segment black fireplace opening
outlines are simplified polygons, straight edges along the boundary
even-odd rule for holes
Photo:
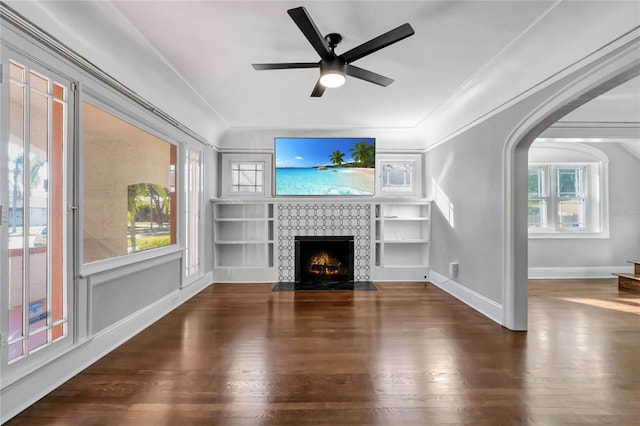
[[[354,281],[354,236],[295,236],[295,283],[341,283]]]

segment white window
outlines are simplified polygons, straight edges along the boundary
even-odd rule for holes
[[[379,193],[382,195],[411,195],[409,196],[421,195],[422,191],[421,180],[421,157],[418,155],[402,155],[385,158],[385,155],[380,155],[378,161],[377,167],[379,176]]]
[[[607,195],[608,159],[603,152],[589,145],[571,142],[556,142],[552,143],[536,141],[529,150],[528,191],[528,226],[530,238],[608,238]]]
[[[594,170],[597,174],[597,164],[585,164],[581,165],[530,165],[528,187],[529,187],[528,220],[530,230],[542,230],[556,232],[587,231],[598,232],[599,228],[597,201],[598,188],[589,186],[590,175]]]
[[[413,192],[413,170],[414,166],[412,162],[388,162],[384,164],[381,172],[382,176],[382,190],[390,192]]]
[[[222,171],[221,180],[222,184],[221,191],[222,196],[267,196],[271,194],[271,155],[267,154],[246,153],[246,154],[226,153],[222,155]]]
[[[185,243],[186,247],[184,264],[186,277],[192,277],[200,275],[200,237],[199,223],[200,215],[200,200],[202,195],[201,174],[201,151],[192,149],[186,149],[185,158],[185,177],[184,181],[185,185],[186,202],[185,227]]]
[[[0,203],[8,206],[8,233],[3,229],[1,233],[0,250],[5,258],[0,260],[2,267],[0,278],[4,284],[0,298],[5,299],[2,305],[3,322],[1,331],[8,351],[2,351],[1,366],[36,356],[46,357],[50,350],[58,350],[71,344],[72,326],[69,316],[69,294],[67,284],[67,243],[68,218],[65,214],[68,194],[67,167],[66,159],[69,145],[68,116],[71,96],[68,81],[61,81],[52,73],[42,74],[21,61],[10,60],[2,65],[8,65],[8,91],[3,91],[3,96],[7,96],[7,115],[8,145],[0,153],[0,160],[8,166],[8,174],[1,177]]]
[[[231,172],[232,176],[231,191],[234,193],[264,193],[264,177],[265,171],[264,162],[231,162]]]

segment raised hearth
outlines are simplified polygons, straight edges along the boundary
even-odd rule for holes
[[[276,283],[272,289],[272,291],[375,291],[378,289],[372,281],[358,281],[350,282],[344,281],[346,282],[335,283],[309,282],[305,283],[281,282]]]

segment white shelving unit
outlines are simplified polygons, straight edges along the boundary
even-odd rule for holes
[[[423,280],[428,273],[429,261],[430,215],[430,201],[400,201],[375,204],[375,279],[383,281],[388,280]]]
[[[274,204],[262,201],[213,201],[213,230],[215,279],[219,282],[230,281],[234,282],[243,281],[274,281],[276,274],[274,268],[274,243],[275,239],[274,212]]]
[[[277,213],[279,203],[286,203],[290,200],[246,199],[241,200],[231,199],[212,199],[213,221],[213,249],[214,281],[219,282],[277,282],[279,274],[277,244],[279,232]],[[430,222],[431,202],[424,199],[379,199],[368,201],[353,201],[353,203],[364,203],[372,205],[371,214],[368,218],[372,235],[369,259],[374,262],[371,266],[371,280],[376,281],[422,281],[428,276],[430,241]]]

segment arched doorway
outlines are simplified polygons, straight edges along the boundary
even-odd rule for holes
[[[535,138],[563,116],[600,95],[640,74],[640,37],[636,34],[593,54],[581,68],[564,77],[564,84],[535,109],[514,130],[509,137],[505,146],[505,222],[504,226],[505,244],[504,285],[503,292],[504,310],[503,325],[512,330],[527,330],[528,247],[527,212],[528,151]]]

